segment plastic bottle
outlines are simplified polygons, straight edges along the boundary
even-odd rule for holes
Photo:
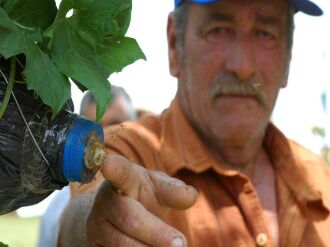
[[[69,181],[75,181],[83,183],[87,182],[93,178],[97,170],[96,168],[86,164],[84,160],[86,157],[86,147],[91,136],[102,146],[103,140],[103,131],[101,126],[74,113],[72,101],[67,102],[59,114],[54,119],[50,108],[46,105],[38,98],[36,98],[33,92],[26,89],[26,85],[15,84],[13,90],[14,96],[11,96],[5,113],[0,120],[0,215],[14,210],[20,207],[34,204],[41,201],[55,190],[67,185]],[[3,77],[0,74],[0,102],[2,102],[6,89],[7,85]],[[95,153],[89,152],[90,160]],[[2,70],[7,70],[2,65]]]

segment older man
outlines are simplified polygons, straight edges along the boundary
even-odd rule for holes
[[[127,157],[129,161],[123,159],[121,177],[128,179],[118,195],[108,183],[102,183],[90,212],[87,202],[80,204],[86,211],[77,212],[75,207],[68,208],[67,212],[77,215],[88,215],[87,232],[87,246],[187,246],[193,247],[234,246],[302,246],[330,246],[330,171],[323,160],[298,144],[287,139],[269,120],[280,89],[286,86],[290,64],[294,24],[293,17],[295,12],[300,11],[312,15],[321,15],[322,11],[309,0],[194,0],[186,1],[176,0],[176,10],[169,15],[167,34],[168,38],[170,70],[172,75],[178,78],[178,92],[170,107],[161,116],[144,118],[137,122],[127,123],[126,128],[106,129],[106,144],[110,153],[116,153]],[[159,185],[158,181],[147,176],[134,186],[134,176],[125,177],[124,173],[137,167],[130,162],[142,165],[147,168],[160,170],[196,187],[199,193],[196,203],[186,211],[168,210],[168,207],[180,208],[177,201],[169,204],[185,194],[169,193],[165,200],[158,187],[151,188],[153,183]],[[84,191],[94,193],[98,190],[96,184],[75,192],[79,195],[75,200],[84,197]],[[71,225],[69,219],[62,224]],[[179,230],[184,234],[184,238],[175,230]],[[167,225],[154,216],[164,219]],[[65,232],[61,241],[65,242]]]

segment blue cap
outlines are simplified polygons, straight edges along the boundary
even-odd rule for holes
[[[103,128],[98,124],[92,121],[82,118],[78,116],[72,123],[71,127],[67,136],[66,141],[64,146],[63,165],[63,175],[67,181],[82,182],[80,183],[86,182],[94,177],[95,171],[90,170],[85,166],[84,159],[84,154],[85,148],[87,144],[87,137],[91,132],[95,131],[98,136],[103,143],[104,139]]]
[[[314,16],[319,16],[323,14],[323,11],[314,3],[308,0],[289,0],[289,1],[294,7],[297,11],[300,11],[306,14]],[[213,3],[219,0],[187,0],[194,3],[197,3],[204,4],[209,3]],[[183,1],[184,0],[175,0],[175,7],[179,6]]]

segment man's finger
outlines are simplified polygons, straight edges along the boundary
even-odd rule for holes
[[[117,188],[124,189],[128,187],[133,182],[138,178],[134,176],[137,170],[132,169],[133,164],[128,160],[122,156],[118,155],[107,155],[106,159],[103,164],[101,168],[101,172],[104,178]]]
[[[186,184],[180,180],[173,178],[169,176],[164,173],[155,171],[149,171],[150,177],[153,182],[155,186],[156,192],[156,196],[160,204],[166,207],[174,208],[180,210],[186,209],[192,206],[196,201],[198,194],[197,190],[193,187]]]
[[[135,247],[151,247],[148,245],[144,244],[137,240],[131,237],[119,230],[115,227],[109,222],[106,222],[102,227],[98,233],[98,236],[94,236],[93,240],[88,238],[87,247],[122,247],[126,246]]]
[[[125,192],[126,194],[135,199],[143,199],[144,194],[154,194],[155,198],[149,195],[148,200],[144,200],[143,204],[154,213],[156,212],[154,206],[157,205],[157,200],[161,206],[174,208],[180,210],[189,208],[194,204],[197,198],[197,193],[196,189],[177,179],[171,177],[162,172],[146,170],[142,167],[133,164],[125,158],[119,155],[109,155],[101,169],[101,171],[106,180],[110,182],[115,187]],[[141,193],[140,188],[144,188]]]
[[[170,247],[174,246],[181,247],[187,246],[186,240],[182,233],[171,226],[168,225],[145,209],[140,203],[130,197],[120,196],[111,188],[111,184],[107,187],[108,193],[111,197],[107,206],[109,207],[107,219],[111,222],[111,224],[127,235],[141,242],[152,246],[163,247]]]

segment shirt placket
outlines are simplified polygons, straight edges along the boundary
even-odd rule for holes
[[[250,181],[250,180],[244,177],[239,176],[234,180],[238,201],[239,206],[245,219],[252,237],[256,245],[260,247],[269,247],[274,246],[274,242],[271,236],[268,228],[266,222],[261,204],[255,188]]]
[[[302,213],[297,203],[289,189],[282,180],[281,176],[277,175],[277,194],[279,209],[278,215],[280,228],[279,227],[280,239],[280,246],[282,247],[301,246],[301,244],[307,221],[306,217]]]

